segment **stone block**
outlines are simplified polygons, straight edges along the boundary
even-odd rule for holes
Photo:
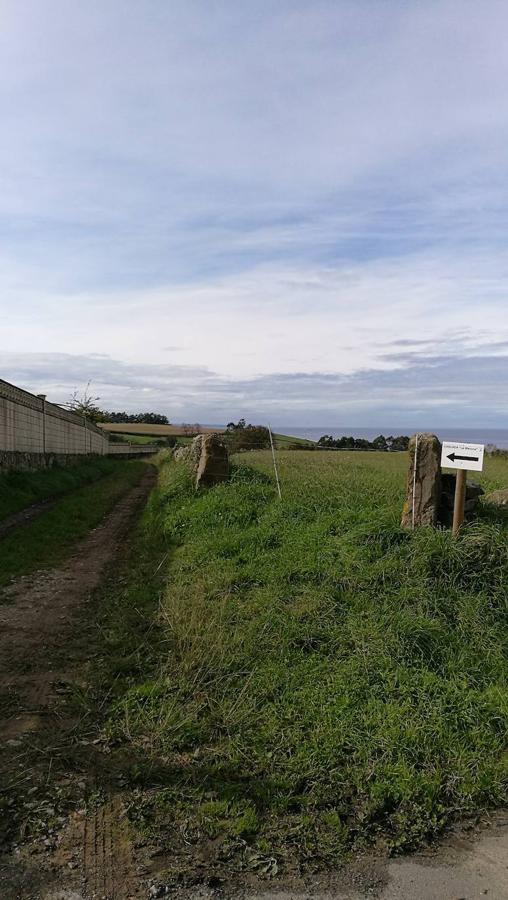
[[[410,462],[407,482],[406,495],[402,518],[402,527],[409,528],[438,524],[441,499],[441,469],[440,465],[441,451],[441,444],[437,436],[429,433],[417,433],[410,438],[409,449]]]
[[[211,486],[221,482],[226,481],[229,477],[229,458],[228,449],[224,441],[217,435],[212,434],[201,436],[201,452],[196,475],[196,488]]]
[[[508,508],[508,488],[496,490],[490,493],[485,496],[485,502],[498,507],[504,508]]]

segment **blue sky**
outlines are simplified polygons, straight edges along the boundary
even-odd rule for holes
[[[0,5],[0,325],[3,377],[59,401],[89,381],[107,408],[164,410],[173,420],[220,422],[239,416],[287,425],[440,425],[508,427],[507,177],[508,173],[508,8],[505,2],[454,0],[415,2],[212,0],[4,0]]]

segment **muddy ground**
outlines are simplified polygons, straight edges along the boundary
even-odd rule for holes
[[[73,556],[57,569],[21,578],[0,593],[0,775],[4,798],[0,811],[5,841],[12,848],[0,861],[0,897],[29,899],[50,896],[56,887],[77,885],[90,897],[118,897],[143,896],[129,886],[134,877],[128,840],[124,833],[119,797],[105,798],[91,805],[88,800],[94,792],[103,791],[99,770],[100,746],[95,743],[94,723],[83,722],[81,708],[73,699],[86,686],[87,672],[94,661],[93,625],[86,608],[106,569],[119,554],[133,520],[155,482],[156,472],[150,467],[140,483],[119,501],[112,513],[77,546]]]
[[[171,860],[171,834],[163,851],[132,833],[125,810],[132,799],[122,777],[122,757],[102,741],[97,723],[77,700],[86,687],[98,653],[92,596],[106,575],[120,569],[130,527],[155,481],[155,471],[149,470],[140,483],[119,502],[111,514],[77,548],[71,559],[55,570],[22,578],[2,592],[0,607],[0,776],[4,790],[0,813],[4,852],[0,860],[0,900],[118,900],[171,896],[187,900],[311,900],[363,900],[375,897],[385,900],[467,900],[484,897],[488,900],[508,900],[508,812],[462,827],[439,847],[410,858],[390,861],[372,856],[351,860],[338,872],[299,878],[295,875],[273,883],[239,875],[236,880],[212,884],[180,885],[165,883],[164,872]],[[206,872],[200,870],[195,881],[206,881]]]

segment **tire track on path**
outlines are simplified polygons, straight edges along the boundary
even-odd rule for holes
[[[68,694],[86,684],[86,669],[94,652],[90,642],[90,625],[83,618],[86,605],[104,577],[105,569],[119,554],[128,529],[156,481],[156,470],[150,466],[137,485],[122,497],[109,515],[77,545],[72,556],[57,568],[20,578],[0,592],[0,785],[7,800],[5,807],[0,806],[0,843],[2,838],[2,816],[5,810],[13,810],[4,819],[4,832],[11,814],[21,838],[0,857],[0,895],[3,900],[42,900],[55,896],[55,890],[69,889],[78,898],[106,897],[115,900],[137,895],[130,843],[121,798],[112,796],[92,805],[89,812],[81,808],[68,820],[61,816],[47,838],[38,831],[39,819],[49,807],[44,792],[55,780],[53,758],[73,745],[76,723],[65,704]],[[85,777],[80,793],[87,795],[96,787]],[[66,779],[76,795],[76,774],[70,773]],[[72,836],[70,846],[67,832]]]

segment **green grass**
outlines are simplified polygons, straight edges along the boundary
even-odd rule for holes
[[[158,667],[161,631],[157,618],[160,594],[164,591],[167,565],[171,549],[171,542],[161,526],[160,516],[161,508],[160,489],[156,486],[151,492],[142,513],[129,536],[129,541],[124,545],[125,557],[116,560],[95,599],[102,651],[102,667],[95,674],[99,677],[93,689],[103,705],[103,694],[116,696],[121,694],[127,684],[138,678],[145,679],[153,667]],[[155,458],[155,465],[162,466],[169,455],[162,453]]]
[[[300,445],[303,447],[307,447],[311,448],[315,446],[315,442],[305,438],[275,433],[273,435],[276,448],[281,450],[288,449],[293,445]]]
[[[107,462],[111,464],[110,475],[104,475],[108,468],[99,466],[104,476],[100,481],[80,487],[70,494],[61,498],[57,504],[24,526],[13,530],[0,539],[0,585],[4,585],[13,578],[41,569],[49,568],[57,564],[69,554],[78,540],[84,537],[112,508],[122,494],[139,481],[145,469],[145,462],[132,460],[128,461],[112,460]]]
[[[138,434],[122,433],[114,432],[115,437],[119,438],[128,443],[143,444],[150,444],[157,440],[157,436],[144,435]]]
[[[119,433],[114,434],[127,442],[143,444],[150,444],[161,440],[161,436],[153,435],[154,436],[144,435],[138,435]],[[184,446],[192,443],[193,437],[189,436],[175,436],[176,444]]]
[[[59,466],[33,471],[14,470],[0,474],[0,521],[8,516],[17,512],[35,503],[51,498],[60,496],[72,490],[95,481],[115,471],[116,461],[107,458],[97,457],[83,462],[67,466]]]
[[[281,453],[280,460],[283,500],[274,491],[269,451],[249,454],[249,466],[238,463],[233,481],[197,495],[183,465],[171,462],[164,468],[157,498],[156,530],[173,546],[158,623],[165,651],[127,677],[110,710],[109,734],[129,742],[145,762],[164,759],[166,775],[134,802],[132,817],[139,825],[164,834],[185,834],[191,860],[193,843],[220,836],[217,853],[245,856],[245,840],[259,859],[298,860],[314,865],[378,842],[393,852],[415,848],[442,831],[451,821],[508,801],[508,566],[506,517],[481,517],[453,541],[449,532],[427,528],[410,533],[399,528],[407,463],[407,454],[358,453]],[[482,480],[489,489],[507,484],[508,462],[488,459]]]

